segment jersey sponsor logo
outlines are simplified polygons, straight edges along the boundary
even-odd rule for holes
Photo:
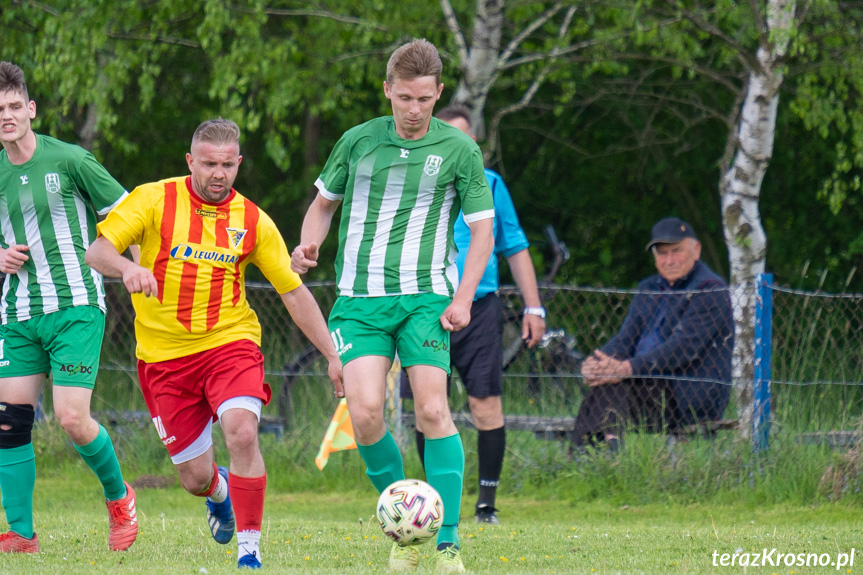
[[[402,148],[400,148],[400,152],[401,152],[400,158],[408,158],[409,156],[410,150]]]
[[[92,374],[92,366],[86,366],[82,364],[75,365],[73,364],[62,364],[59,371],[65,373],[69,375],[88,374]]]
[[[187,260],[192,254],[194,250],[189,246],[184,244],[180,244],[171,249],[170,256],[175,259],[183,260]]]
[[[59,174],[55,173],[50,173],[45,175],[45,185],[47,193],[57,193],[61,191],[61,183]]]
[[[445,341],[429,340],[425,340],[422,347],[425,348],[432,348],[432,352],[448,351],[448,347]]]
[[[424,171],[426,175],[431,176],[436,175],[439,171],[443,161],[442,157],[434,155],[429,155],[426,160]]]
[[[341,356],[352,348],[352,343],[345,345],[345,343],[341,333],[340,328],[330,333],[330,334],[338,355]]]
[[[225,228],[228,233],[229,239],[233,248],[238,248],[243,239],[247,232],[247,229]]]
[[[237,259],[237,255],[225,254],[213,251],[196,250],[193,255],[193,259],[199,260],[210,261],[220,263],[235,263]]]
[[[238,256],[231,254],[227,254],[211,250],[197,250],[185,244],[180,244],[171,249],[170,254],[172,258],[183,261],[194,260],[206,261],[216,263],[226,263],[231,264],[236,263]]]
[[[22,175],[21,177],[20,175],[21,183],[22,185],[26,185],[29,183],[29,179],[27,175]]]
[[[203,217],[212,218],[223,220],[228,218],[227,213],[223,212],[207,210],[197,208],[195,211],[196,215]]]

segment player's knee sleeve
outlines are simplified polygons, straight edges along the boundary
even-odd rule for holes
[[[0,401],[0,449],[8,449],[25,446],[32,442],[32,430],[35,419],[35,410],[30,404],[11,404]],[[4,428],[9,426],[9,430]]]

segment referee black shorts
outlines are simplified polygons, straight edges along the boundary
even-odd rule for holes
[[[450,355],[452,365],[458,372],[470,397],[479,398],[502,395],[503,330],[504,320],[501,302],[498,296],[493,293],[473,302],[471,313],[471,320],[468,326],[460,331],[451,333],[450,340]],[[413,395],[407,375],[403,372],[400,381],[401,398],[412,399]]]

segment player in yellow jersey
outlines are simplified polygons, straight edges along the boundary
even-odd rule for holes
[[[122,278],[135,306],[138,370],[142,391],[157,430],[176,467],[182,486],[193,495],[205,497],[210,531],[217,542],[227,544],[237,530],[240,567],[261,567],[259,541],[267,474],[256,435],[262,406],[269,402],[271,392],[264,380],[263,357],[260,352],[261,328],[245,297],[244,270],[253,262],[274,286],[293,320],[329,360],[329,372],[337,396],[343,396],[341,364],[317,302],[290,267],[290,259],[284,241],[270,218],[254,204],[231,188],[242,160],[239,150],[240,131],[236,124],[222,118],[201,123],[192,138],[191,151],[185,156],[192,176],[172,178],[136,187],[123,205],[98,226],[99,237],[87,251],[86,263],[107,276]],[[230,470],[214,464],[211,428],[214,419],[220,420],[230,458]],[[140,266],[119,255],[131,244],[141,245]]]

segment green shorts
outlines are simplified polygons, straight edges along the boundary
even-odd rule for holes
[[[23,321],[0,326],[0,378],[24,376],[42,373],[52,373],[54,385],[93,388],[98,370],[101,346],[105,327],[105,315],[99,308],[92,306],[76,306]]]
[[[393,360],[396,349],[402,366],[427,365],[439,367],[450,373],[450,335],[441,325],[440,316],[451,302],[450,297],[429,293],[374,297],[338,297],[329,316],[329,327],[334,344],[343,364],[359,357],[370,356],[386,356]]]

